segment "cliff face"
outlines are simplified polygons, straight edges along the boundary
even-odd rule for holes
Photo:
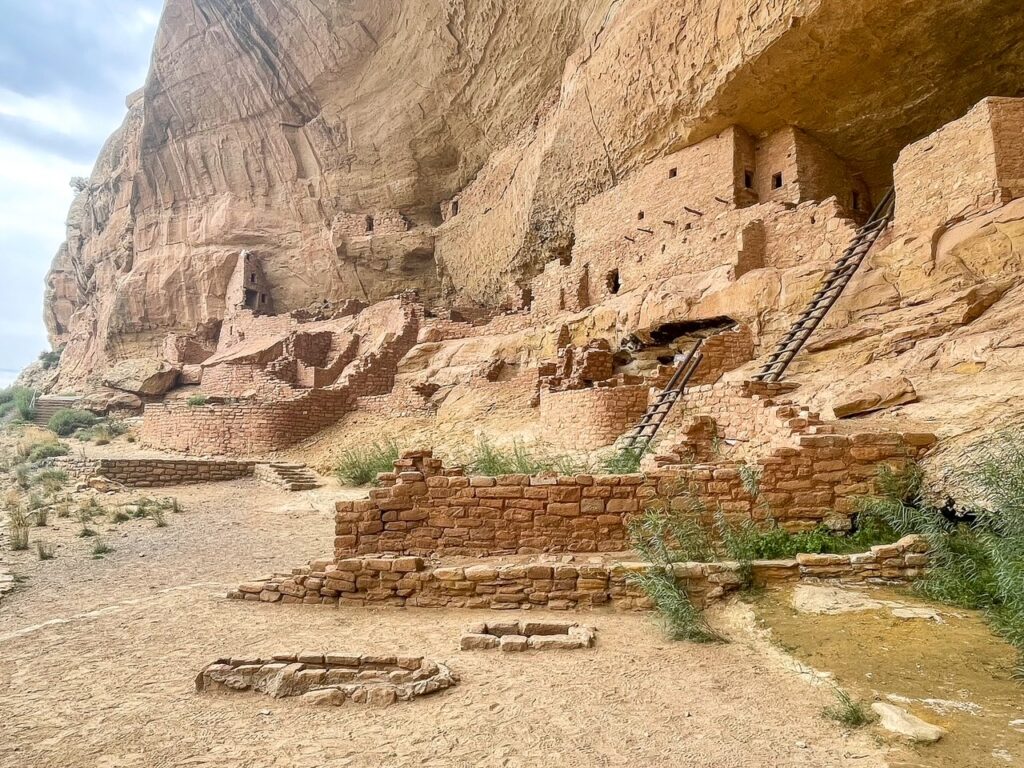
[[[377,299],[414,287],[426,301],[508,308],[522,305],[529,279],[573,247],[575,209],[651,160],[737,123],[754,135],[796,124],[853,167],[872,190],[887,186],[899,149],[961,114],[984,95],[1017,95],[1024,78],[1024,19],[1010,0],[913,0],[895,5],[884,0],[530,0],[353,0],[168,0],[145,89],[129,98],[129,116],[107,145],[69,213],[67,236],[48,279],[46,321],[54,345],[66,345],[59,385],[82,386],[119,359],[157,355],[166,335],[221,321],[230,271],[243,247],[260,256],[278,312],[301,308],[318,299]]]

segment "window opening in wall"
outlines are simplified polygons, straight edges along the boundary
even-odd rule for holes
[[[645,215],[644,211],[639,211],[637,217],[638,220],[644,220],[645,216]]]
[[[266,294],[261,292],[260,297],[260,303],[261,305],[266,303],[267,299]]]
[[[852,191],[851,198],[852,196],[852,208],[855,210],[860,210],[860,194],[856,191]]]
[[[460,206],[458,200],[452,201],[451,210],[451,216],[453,217],[458,215]]]
[[[617,294],[621,288],[621,284],[619,270],[615,269],[608,273],[606,277],[606,286],[610,293]]]
[[[250,282],[255,283],[257,280],[257,274],[253,271],[250,275]]]
[[[744,170],[744,187],[747,189],[753,189],[754,185],[754,173],[750,170]]]
[[[244,302],[246,307],[250,309],[257,309],[257,292],[246,288],[244,296]]]
[[[678,169],[676,168],[671,168],[669,171],[669,178],[672,179],[676,178],[678,175]]]
[[[366,216],[365,222],[365,226],[366,232],[373,232],[375,223],[373,216]]]
[[[783,185],[783,175],[780,171],[779,173],[775,173],[772,177],[772,189],[780,189]]]

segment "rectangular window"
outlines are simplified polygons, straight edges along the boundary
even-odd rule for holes
[[[669,171],[669,178],[672,179],[676,178],[678,175],[678,169],[676,168],[671,168]]]
[[[744,187],[747,189],[753,189],[754,185],[754,175],[753,171],[749,170],[744,170]]]
[[[772,176],[772,189],[778,189],[782,188],[783,184],[783,175],[780,171]]]

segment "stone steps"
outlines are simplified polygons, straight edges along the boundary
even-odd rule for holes
[[[262,482],[281,487],[289,491],[301,491],[310,490],[320,487],[321,483],[318,475],[303,464],[275,462],[257,465],[255,473],[256,478]]]
[[[75,397],[41,397],[36,399],[35,410],[35,415],[33,419],[33,423],[39,426],[46,427],[54,414],[59,411],[64,409],[75,408],[79,402],[79,398]]]

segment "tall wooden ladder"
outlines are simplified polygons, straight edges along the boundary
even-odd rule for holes
[[[775,350],[761,369],[753,378],[758,381],[775,382],[780,379],[792,361],[839,298],[857,270],[881,234],[891,222],[894,211],[894,190],[890,190],[865,224],[859,228],[847,249],[825,277],[822,284],[800,316],[779,343]]]
[[[703,357],[701,350],[705,340],[703,338],[698,340],[687,354],[678,364],[669,382],[652,403],[638,423],[628,434],[623,444],[625,450],[635,451],[642,455],[647,451],[666,418],[701,364]]]

